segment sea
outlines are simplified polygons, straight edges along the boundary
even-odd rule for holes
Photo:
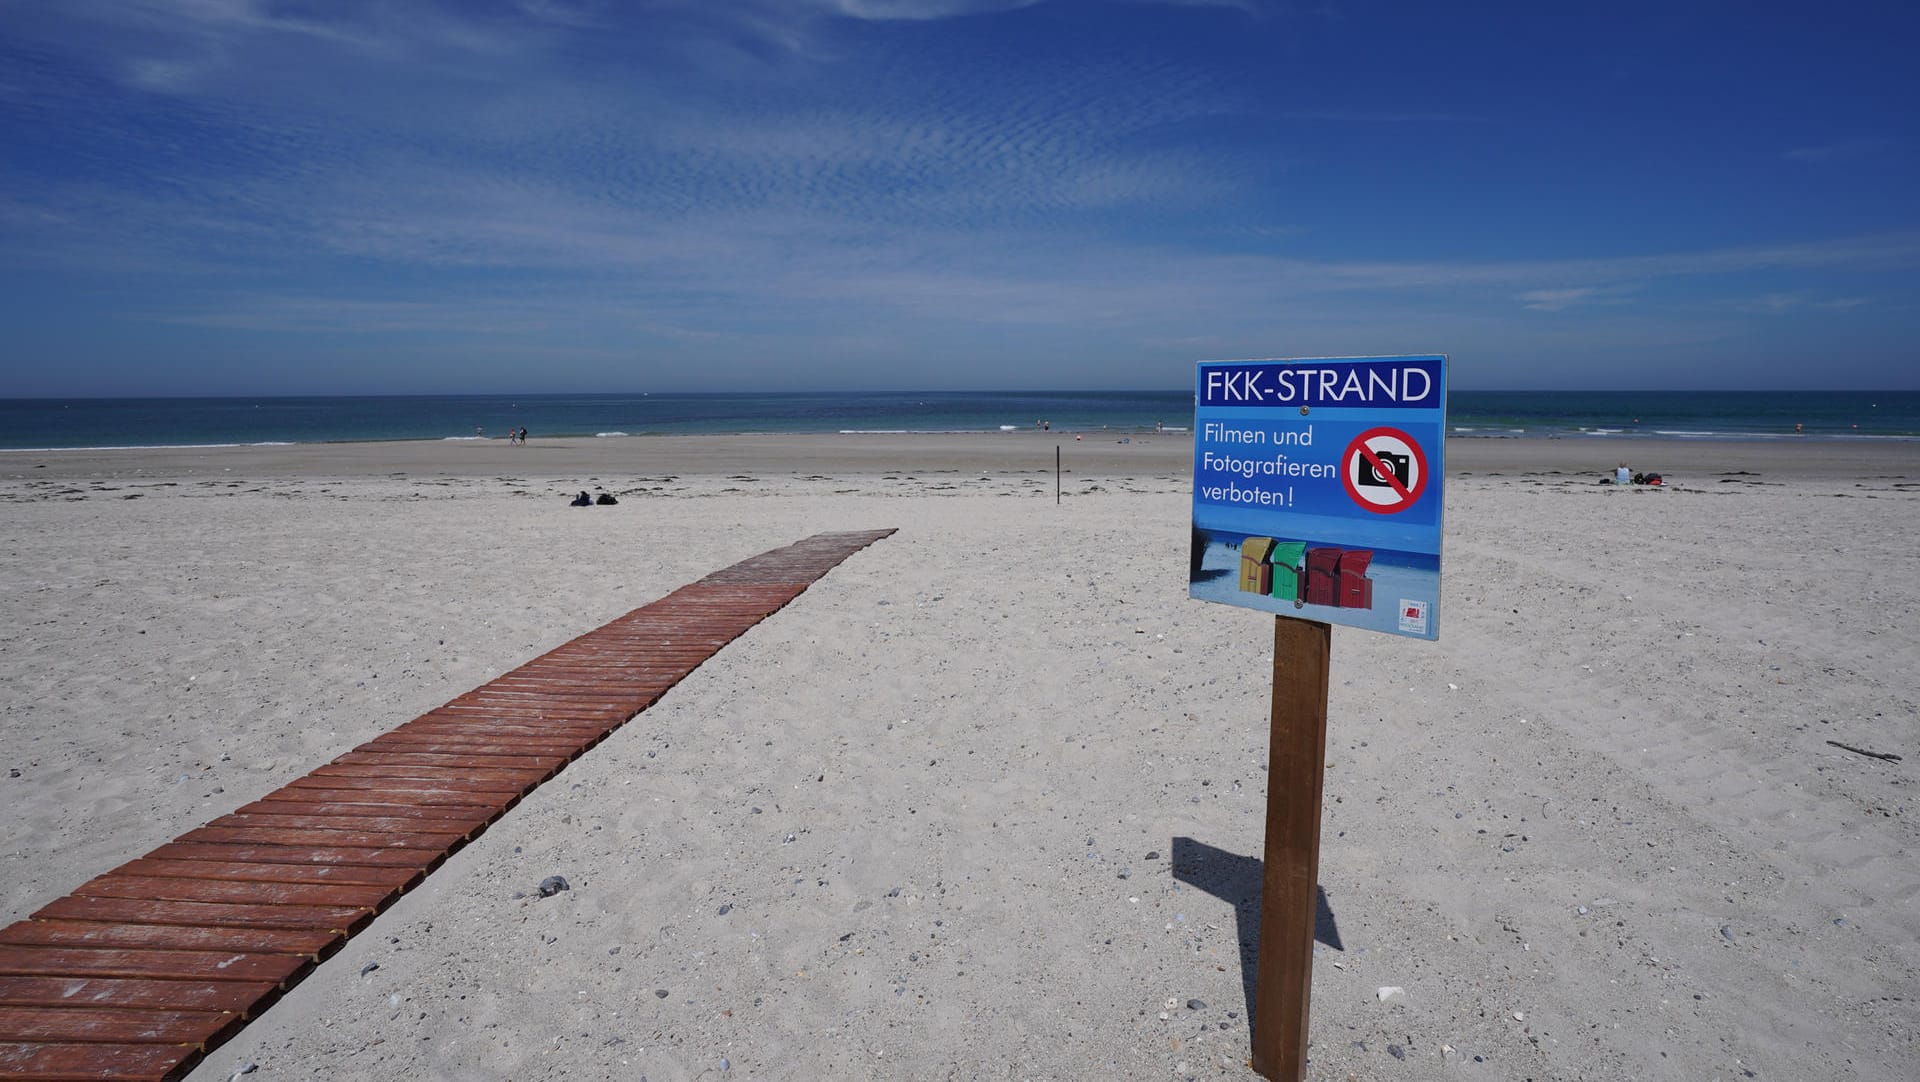
[[[509,431],[524,427],[532,438],[566,437],[631,438],[661,435],[749,433],[939,433],[1037,430],[1134,434],[1189,430],[1194,408],[1192,389],[1133,391],[844,392],[760,394],[718,393],[645,393],[403,396],[0,399],[0,450],[268,445],[373,441],[505,439]],[[1854,392],[1452,391],[1447,405],[1450,434],[1462,438],[1515,438],[1715,440],[1920,440],[1920,391]]]

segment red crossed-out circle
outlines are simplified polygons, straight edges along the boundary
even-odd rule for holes
[[[1429,481],[1428,463],[1418,442],[1405,432],[1389,427],[1378,427],[1363,432],[1350,443],[1341,459],[1342,482],[1350,498],[1363,509],[1380,514],[1391,514],[1406,510],[1419,500]],[[1413,484],[1409,487],[1400,483],[1392,471],[1379,458],[1370,441],[1384,437],[1398,441],[1408,448],[1413,458],[1414,470]],[[1369,468],[1378,476],[1384,478],[1400,499],[1389,503],[1376,503],[1361,494],[1354,479],[1358,468]]]

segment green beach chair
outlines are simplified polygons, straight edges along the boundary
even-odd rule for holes
[[[1272,567],[1271,597],[1285,600],[1298,600],[1303,596],[1302,580],[1304,573],[1306,542],[1277,542],[1273,547],[1269,557]]]

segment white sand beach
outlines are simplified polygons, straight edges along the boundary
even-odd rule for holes
[[[1250,956],[1265,809],[1271,619],[1186,598],[1190,444],[1173,436],[1118,442],[1002,437],[713,437],[0,454],[0,903],[6,923],[548,649],[725,565],[820,531],[900,527],[714,657],[638,718],[534,793],[193,1072],[194,1080],[375,1079],[1247,1079]],[[1321,880],[1332,919],[1313,969],[1313,1079],[1905,1081],[1920,1061],[1920,545],[1920,444],[1470,440],[1449,444],[1441,640],[1431,643],[1335,629]],[[1664,491],[1592,484],[1621,457],[1667,476]],[[579,489],[617,493],[618,507],[567,508]],[[573,889],[534,897],[550,874]],[[1055,501],[1054,445],[1068,469]]]

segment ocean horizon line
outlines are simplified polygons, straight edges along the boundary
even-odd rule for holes
[[[995,433],[1113,434],[1117,438],[1179,433],[1193,423],[1194,392],[1185,388],[1165,391],[724,393],[463,395],[273,396],[62,399],[0,399],[0,447],[16,450],[120,449],[498,439],[525,430],[534,440],[568,437],[615,439],[673,435]],[[1445,420],[1450,436],[1462,438],[1544,438],[1699,440],[1920,438],[1920,392],[1718,392],[1478,391],[1452,389]]]
[[[1501,432],[1468,430],[1449,430],[1448,440],[1494,441],[1503,440],[1623,442],[1686,443],[1772,443],[1795,442],[1822,443],[1920,443],[1920,435],[1827,433],[1676,432],[1625,433],[1605,432]],[[407,437],[352,439],[286,440],[177,444],[168,443],[18,447],[0,447],[0,455],[83,453],[138,451],[182,451],[285,447],[313,447],[457,442],[504,443],[508,437]],[[541,437],[549,441],[588,441],[614,438],[635,440],[743,437],[771,438],[860,436],[1012,436],[1035,433],[1031,430],[943,429],[867,429],[853,430],[794,432],[768,431],[714,431],[695,433],[650,432],[644,433],[567,433]],[[1191,435],[1190,428],[1169,426],[1161,433],[1150,430],[1126,434],[1184,438]],[[1062,429],[1041,434],[1085,436],[1089,431],[1116,434],[1118,429]]]
[[[0,395],[0,403],[191,401],[289,401],[427,399],[553,399],[663,397],[742,399],[781,397],[969,396],[992,395],[1021,396],[1107,396],[1193,394],[1192,386],[1083,389],[1058,387],[1033,389],[992,387],[970,389],[874,388],[824,390],[705,391],[670,390],[371,392],[300,392],[54,395]],[[1731,389],[1708,387],[1587,387],[1547,388],[1462,386],[1456,383],[1449,389],[1453,394],[1488,395],[1564,395],[1615,396],[1668,395],[1765,396],[1786,394],[1832,396],[1920,394],[1920,387],[1783,387]]]

